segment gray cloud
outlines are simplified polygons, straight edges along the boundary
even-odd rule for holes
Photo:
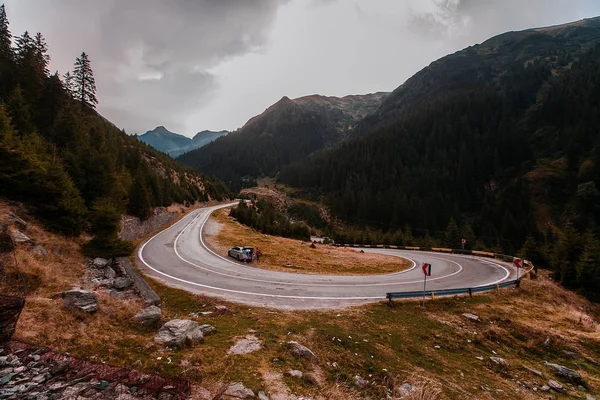
[[[48,39],[54,67],[64,72],[71,66],[63,60],[74,59],[83,49],[90,54],[98,85],[101,103],[98,109],[128,131],[139,131],[150,128],[149,121],[158,120],[174,129],[185,129],[183,121],[187,115],[205,104],[218,86],[218,80],[209,70],[221,62],[252,52],[260,51],[268,41],[269,29],[282,2],[277,0],[105,0],[101,1],[61,0],[50,2],[30,0],[8,0],[6,4],[11,20],[17,19],[15,25],[25,25],[21,19],[28,19],[27,29],[41,31]],[[64,56],[67,51],[71,53],[70,57]],[[51,10],[62,10],[59,14]]]

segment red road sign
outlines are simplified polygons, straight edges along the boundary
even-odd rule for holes
[[[523,260],[519,258],[514,258],[513,260],[513,264],[517,267],[515,268],[523,268]]]
[[[431,264],[427,263],[424,263],[422,267],[423,271],[426,276],[431,276]]]
[[[461,241],[463,245],[466,244],[466,239],[462,239]]]

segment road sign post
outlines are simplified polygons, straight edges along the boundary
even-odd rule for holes
[[[462,249],[464,250],[466,242],[466,239],[463,238],[461,241],[462,245]]]
[[[516,266],[517,270],[517,281],[519,281],[520,271],[521,268],[523,268],[523,260],[519,258],[515,258],[513,260],[513,264]]]
[[[424,286],[423,293],[422,306],[424,309],[425,305],[426,283],[427,276],[431,276],[431,264],[427,263],[424,263],[422,267],[422,268],[424,275]]]

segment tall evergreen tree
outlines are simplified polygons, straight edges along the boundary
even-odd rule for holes
[[[75,97],[80,103],[82,108],[86,106],[94,109],[98,103],[96,96],[96,86],[90,60],[85,52],[82,52],[81,56],[76,59],[73,77],[74,75],[74,87]]]
[[[7,96],[12,85],[13,53],[11,46],[12,42],[12,36],[9,29],[9,22],[6,15],[5,6],[1,4],[0,9],[0,77],[1,75],[0,84],[0,100]]]
[[[69,72],[68,72],[63,75],[63,86],[64,88],[71,97],[75,97],[74,75]]]
[[[12,43],[12,36],[9,29],[9,22],[7,17],[5,7],[3,3],[0,7],[0,55],[4,57],[7,56],[12,55],[11,45]]]

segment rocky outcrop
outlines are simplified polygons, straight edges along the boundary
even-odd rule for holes
[[[74,311],[78,311],[86,313],[95,313],[98,309],[98,299],[97,295],[93,292],[87,290],[79,289],[73,289],[68,291],[62,292],[57,294],[56,297],[62,298],[64,305],[69,309]]]
[[[247,388],[240,382],[236,382],[227,386],[221,396],[221,399],[225,400],[225,399],[229,400],[238,399],[254,399],[255,395],[253,391]]]
[[[312,362],[317,362],[318,360],[315,354],[311,350],[295,341],[291,341],[286,343],[287,344],[292,354],[297,358],[301,359],[305,359]]]
[[[150,233],[159,229],[175,220],[179,214],[176,212],[169,212],[166,208],[158,207],[153,210],[153,214],[147,219],[143,221],[136,217],[130,216],[123,216],[121,220],[121,230],[119,233],[119,238],[128,241],[135,241],[142,238]]]
[[[247,335],[247,336],[238,340],[237,343],[228,350],[228,354],[248,354],[255,351],[261,349],[261,342],[256,336],[252,335]]]
[[[174,348],[182,348],[186,346],[191,346],[203,342],[204,338],[199,326],[197,322],[189,320],[183,320],[175,319],[164,324],[154,338],[155,343]]]
[[[587,385],[580,373],[576,371],[561,365],[546,362],[545,365],[550,369],[558,376],[563,378],[572,383],[577,385],[581,385],[587,388]]]
[[[149,326],[154,325],[158,323],[162,317],[162,310],[156,306],[152,305],[138,312],[132,319],[133,321],[145,326]]]

